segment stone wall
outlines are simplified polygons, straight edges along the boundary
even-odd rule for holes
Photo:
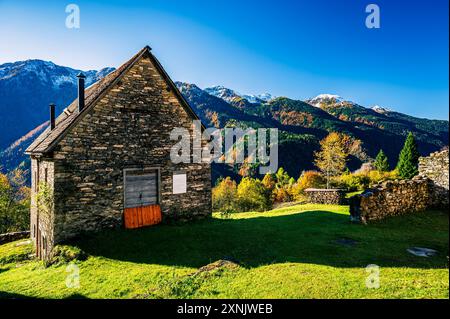
[[[429,208],[433,205],[433,201],[430,190],[433,186],[432,180],[422,177],[417,177],[411,180],[407,180],[387,181],[374,185],[369,189],[365,190],[362,194],[354,196],[350,199],[350,212],[353,221],[360,221],[364,223],[375,220],[379,220],[389,216],[393,216],[400,215],[412,212],[416,212],[425,210]]]
[[[115,85],[59,142],[53,153],[54,165],[54,190],[55,202],[54,239],[56,243],[83,233],[108,228],[123,226],[123,169],[128,168],[160,168],[160,203],[163,220],[184,220],[208,216],[211,214],[211,171],[209,163],[191,164],[174,164],[170,159],[170,149],[177,141],[170,140],[170,132],[175,127],[185,128],[192,132],[192,118],[181,105],[173,92],[167,89],[167,84],[147,56],[143,56]],[[187,173],[187,194],[172,194],[172,181],[173,173],[182,171]]]
[[[447,149],[439,152],[435,152],[431,154],[427,157],[421,157],[419,160],[419,176],[427,177],[433,181],[433,190],[432,190],[434,206],[441,207],[449,207],[449,150]]]
[[[0,244],[3,244],[21,239],[28,238],[30,235],[30,231],[23,231],[21,232],[15,232],[0,234]]]
[[[39,256],[46,256],[52,249],[54,245],[53,234],[54,220],[53,212],[51,210],[46,212],[42,209],[38,209],[38,205],[36,201],[39,190],[39,186],[44,183],[48,186],[51,191],[54,187],[54,162],[50,159],[41,159],[31,158],[31,168],[32,180],[31,191],[30,214],[30,236],[36,246],[36,254]],[[48,194],[52,197],[53,194]],[[49,198],[50,201],[53,198]]]
[[[374,220],[379,220],[389,216],[393,216],[422,211],[429,209],[448,209],[449,203],[449,198],[448,177],[449,171],[448,150],[434,153],[427,157],[420,158],[419,170],[420,174],[411,180],[405,180],[387,181],[374,185],[359,195],[354,196],[350,200],[350,211],[352,220],[365,223]]]
[[[345,192],[340,189],[319,189],[309,188],[305,190],[305,194],[309,203],[320,204],[331,204],[340,205],[344,204],[345,200]]]

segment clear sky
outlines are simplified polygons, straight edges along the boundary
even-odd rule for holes
[[[365,106],[379,105],[420,117],[449,119],[449,9],[448,0],[316,0],[312,1],[218,0],[77,1],[52,1],[0,0],[0,63],[37,58],[80,69],[96,69],[108,66],[118,66],[147,44],[151,46],[154,52],[173,79],[198,84],[201,88],[220,84],[243,93],[258,93],[269,92],[275,95],[304,99],[323,93],[336,94]],[[365,7],[371,3],[377,4],[381,12],[380,29],[368,29],[365,25],[366,16]],[[80,9],[80,29],[67,29],[65,23],[66,17],[65,6],[70,3],[76,3]]]

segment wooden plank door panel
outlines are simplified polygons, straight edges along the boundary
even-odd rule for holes
[[[157,204],[158,200],[158,178],[156,170],[155,172],[146,172],[145,174],[137,175],[126,174],[125,181],[125,208],[128,208],[141,206],[145,206]]]
[[[149,205],[149,206],[129,208],[126,208],[124,212],[124,218],[125,228],[132,229],[147,226],[154,225],[160,223],[162,220],[160,205]]]

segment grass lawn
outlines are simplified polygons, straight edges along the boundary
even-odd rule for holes
[[[83,261],[75,261],[80,270],[80,288],[66,288],[67,264],[54,265],[46,268],[38,261],[26,259],[31,250],[30,245],[17,245],[24,240],[0,246],[0,297],[81,298],[449,298],[448,240],[448,213],[433,211],[392,218],[366,226],[349,223],[348,206],[310,205],[298,205],[261,213],[242,213],[233,215],[231,219],[222,219],[216,215],[211,219],[183,225],[162,225],[136,230],[113,230],[100,233],[72,244],[83,250],[89,257]],[[366,281],[369,274],[366,270],[368,264],[379,265],[379,288],[366,288]],[[439,254],[430,258],[412,256],[405,249],[415,246],[437,249]],[[199,272],[199,268],[221,259],[233,260],[240,264]]]

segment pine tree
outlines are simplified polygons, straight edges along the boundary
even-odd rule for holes
[[[389,165],[387,156],[385,154],[381,148],[377,156],[376,157],[374,165],[377,170],[383,172],[389,171],[390,168]]]
[[[410,132],[407,137],[403,148],[400,153],[397,168],[400,177],[404,179],[410,179],[418,174],[418,160],[420,155],[418,151],[416,142],[412,133]]]

